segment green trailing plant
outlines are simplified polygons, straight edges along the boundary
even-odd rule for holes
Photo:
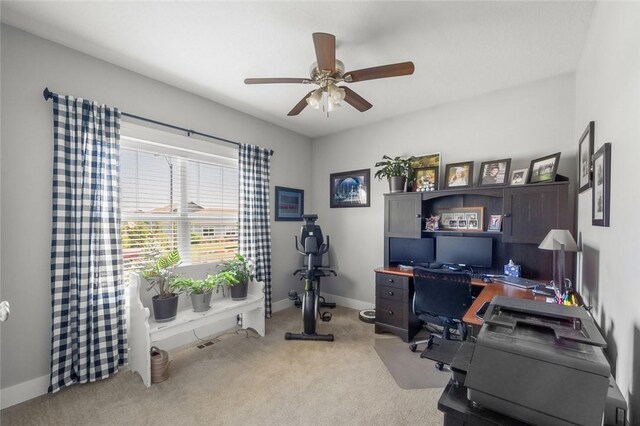
[[[186,293],[187,295],[196,294],[204,294],[216,288],[216,284],[210,280],[195,279],[186,277],[176,277],[171,284],[171,290],[178,293]]]
[[[410,162],[416,158],[413,156],[405,159],[398,156],[393,158],[392,158],[384,154],[383,161],[376,162],[375,167],[382,167],[378,170],[377,170],[374,176],[380,180],[383,178],[398,177],[408,178],[411,173],[411,167]]]
[[[253,263],[240,254],[236,254],[231,260],[226,261],[220,265],[220,273],[226,282],[226,286],[231,286],[252,281],[254,277],[253,272]]]
[[[254,277],[253,272],[253,263],[240,254],[236,254],[233,259],[226,261],[219,265],[220,272],[213,275],[209,275],[205,280],[211,287],[216,289],[217,293],[221,288],[224,297],[225,296],[224,287],[232,287],[236,285],[252,281]]]
[[[150,256],[153,258],[142,272],[143,277],[150,283],[148,290],[155,289],[158,293],[160,298],[168,298],[172,297],[171,286],[177,277],[173,269],[180,264],[181,259],[177,249],[170,252],[162,255],[157,254]]]

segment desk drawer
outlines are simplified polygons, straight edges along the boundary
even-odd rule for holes
[[[376,287],[376,297],[395,301],[402,302],[404,294],[404,290],[399,288],[385,285],[378,284]]]
[[[403,289],[408,289],[408,282],[409,278],[397,275],[391,274],[380,273],[376,273],[376,285],[383,285],[396,288]]]
[[[403,304],[399,301],[393,301],[385,299],[378,299],[376,306],[376,321],[397,327],[404,328],[403,323]]]

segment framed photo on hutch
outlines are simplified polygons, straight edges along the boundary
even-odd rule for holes
[[[511,176],[510,185],[522,185],[526,183],[528,174],[528,168],[523,169],[513,170]]]
[[[276,206],[275,213],[275,221],[301,221],[304,210],[304,191],[299,189],[276,186],[275,191]]]
[[[592,226],[609,227],[610,211],[610,185],[611,163],[611,143],[606,143],[593,155],[593,181],[592,204]]]
[[[430,190],[438,190],[439,186],[438,181],[439,181],[440,159],[440,153],[434,153],[413,157],[410,161],[410,165],[413,172],[413,176],[411,182],[411,191],[415,192],[425,190],[426,184],[425,186],[423,181],[421,186],[419,180],[421,173],[429,175],[435,174],[429,187],[434,188]]]
[[[561,152],[532,160],[529,169],[529,179],[528,183],[534,183],[551,182],[555,181],[556,174]]]
[[[370,207],[370,169],[357,170],[330,174],[330,208],[347,207]]]
[[[581,137],[579,143],[579,152],[578,156],[579,168],[579,193],[583,192],[592,186],[593,175],[592,164],[591,160],[593,156],[594,142],[595,123],[591,120]]]
[[[496,160],[484,162],[481,163],[478,182],[478,186],[492,186],[505,185],[509,178],[509,174],[511,159],[502,159],[500,160]]]
[[[473,171],[474,161],[464,162],[447,164],[445,168],[444,183],[444,189],[459,188],[468,188],[472,186],[473,182]]]
[[[438,189],[438,183],[439,167],[435,166],[433,167],[427,167],[415,169],[413,170],[414,178],[412,186],[412,190],[415,192],[426,191],[432,191]]]

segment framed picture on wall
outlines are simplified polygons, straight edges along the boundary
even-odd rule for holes
[[[330,175],[330,208],[347,207],[370,207],[370,169],[363,169],[345,172],[334,173]]]
[[[478,184],[480,186],[490,186],[505,185],[509,178],[509,174],[511,159],[504,159],[500,160],[494,160],[481,163]]]
[[[275,221],[301,221],[304,210],[304,190],[277,186],[275,188],[275,197],[276,201],[275,216]]]
[[[532,160],[529,169],[529,179],[528,183],[536,183],[551,182],[555,181],[555,179],[561,152]]]
[[[594,145],[594,139],[595,125],[594,121],[591,121],[583,133],[580,139],[579,144],[578,163],[579,161],[579,193],[583,192],[591,187],[593,178],[592,161]]]
[[[610,185],[611,163],[611,143],[606,143],[593,155],[593,181],[592,204],[592,225],[608,227],[610,216]]]

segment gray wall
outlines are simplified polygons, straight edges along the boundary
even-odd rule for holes
[[[433,108],[373,125],[313,140],[313,202],[325,232],[331,235],[339,277],[326,280],[325,291],[348,298],[374,303],[374,269],[383,265],[383,193],[388,192],[388,182],[374,180],[371,186],[371,208],[329,208],[329,173],[368,168],[375,172],[374,164],[385,154],[392,156],[421,155],[441,151],[442,169],[446,163],[475,160],[475,180],[480,162],[493,159],[512,158],[512,168],[527,168],[531,159],[562,151],[559,173],[573,178],[575,174],[576,143],[574,139],[574,75],[569,74]]]
[[[638,222],[640,199],[638,188],[638,160],[640,156],[640,28],[640,4],[632,2],[597,3],[593,14],[588,36],[576,74],[576,117],[573,140],[578,140],[590,120],[595,122],[595,151],[606,142],[612,143],[611,176],[611,203],[610,228],[591,226],[592,202],[592,190],[587,190],[578,196],[578,213],[579,229],[583,250],[579,260],[581,291],[589,304],[594,306],[593,312],[608,342],[607,351],[617,383],[631,408],[631,424],[640,425],[640,288],[638,277],[638,254],[640,250],[640,229]]]
[[[56,92],[85,98],[117,107],[123,111],[245,143],[256,144],[275,151],[272,161],[272,186],[279,185],[311,190],[311,178],[306,160],[311,156],[311,141],[307,138],[186,92],[37,37],[9,26],[2,25],[1,41],[2,87],[1,171],[2,175],[1,248],[2,257],[1,280],[1,298],[11,302],[11,319],[1,325],[2,339],[1,356],[2,390],[49,374],[51,312],[49,260],[50,252],[52,148],[52,105],[41,97],[45,86]],[[273,241],[273,301],[286,299],[286,293],[299,283],[289,273],[297,266],[297,256],[292,247],[292,238],[301,223],[275,221],[272,225]],[[311,199],[307,198],[307,206],[311,209]]]

